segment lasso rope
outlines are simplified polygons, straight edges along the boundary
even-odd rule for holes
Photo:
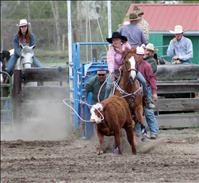
[[[80,120],[87,123],[91,121],[90,120],[86,120],[82,118],[74,108],[69,104],[66,102],[71,102],[65,98],[64,100],[63,98],[63,103],[73,111],[77,116]],[[93,106],[81,100],[77,99],[74,100],[80,101],[81,104],[86,104],[90,109],[90,106]]]
[[[68,102],[66,101],[71,102],[65,98],[63,99],[63,103],[71,109],[77,116],[81,121],[87,123],[91,123],[91,121],[90,120],[86,120],[81,117],[78,113],[71,105],[67,103]],[[84,104],[88,106],[89,108],[93,106],[94,105],[91,105],[81,100],[77,99],[74,99],[80,102],[82,104]],[[102,118],[100,119],[103,120],[104,120],[104,117],[102,113],[96,108],[95,108],[100,114]]]

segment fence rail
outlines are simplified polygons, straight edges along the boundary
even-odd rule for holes
[[[156,111],[158,120],[161,128],[171,128],[194,127],[199,127],[199,98],[197,97],[199,93],[199,65],[192,64],[188,65],[162,65],[158,66],[157,77],[157,83],[159,99]],[[31,82],[35,81],[39,82],[52,81],[66,81],[69,79],[68,72],[68,68],[58,67],[53,68],[32,68],[26,70],[22,72],[24,80],[21,82]],[[49,87],[48,90],[53,90],[57,93],[60,87],[53,88],[53,89]],[[41,92],[43,87],[38,87],[37,90]],[[185,94],[185,97],[179,97],[180,94]],[[63,93],[63,88],[60,89]]]

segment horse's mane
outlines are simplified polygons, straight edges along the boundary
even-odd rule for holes
[[[26,46],[22,49],[24,54],[29,53],[33,53],[33,49],[31,47],[27,46]]]
[[[130,48],[132,49],[126,49],[123,53],[124,62],[125,60],[129,60],[130,58],[131,57],[135,55],[136,53],[136,49],[134,48]]]

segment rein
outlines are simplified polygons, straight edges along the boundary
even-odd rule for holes
[[[124,90],[119,86],[117,82],[114,82],[114,84],[115,88],[119,91],[123,98],[130,96],[135,95],[143,88],[141,87],[140,87],[135,91],[133,93],[129,93]]]

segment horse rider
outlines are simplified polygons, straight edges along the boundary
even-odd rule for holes
[[[190,59],[193,58],[193,48],[192,41],[188,38],[184,36],[183,35],[183,28],[181,25],[177,25],[174,27],[174,31],[171,30],[170,33],[174,34],[175,36],[176,37],[171,40],[167,50],[167,56],[172,57],[172,62],[175,64],[188,64],[190,63]]]
[[[22,49],[20,45],[26,46],[24,45],[32,46],[36,45],[35,36],[34,34],[30,32],[30,23],[25,19],[21,19],[17,25],[19,29],[18,30],[17,35],[16,33],[13,39],[13,43],[14,53],[10,58],[8,61],[6,70],[8,73],[8,74],[12,75],[14,67],[17,61],[17,60],[21,55],[21,51]],[[38,58],[34,56],[33,59],[33,65],[37,67],[42,67],[42,65]]]
[[[107,82],[107,88],[105,96],[106,99],[108,97],[113,87],[113,81],[115,80],[115,76],[116,76],[116,79],[119,74],[119,69],[121,65],[122,65],[124,60],[123,56],[124,52],[129,50],[131,47],[127,40],[127,37],[122,35],[118,32],[113,32],[111,38],[106,38],[106,40],[112,45],[109,45],[109,48],[107,54],[107,60],[108,68],[110,75]],[[146,100],[147,107],[150,108],[155,108],[155,105],[152,103],[151,98],[149,94],[147,84],[145,79],[141,73],[139,72],[137,72],[136,79],[142,84],[143,88],[144,95]]]

